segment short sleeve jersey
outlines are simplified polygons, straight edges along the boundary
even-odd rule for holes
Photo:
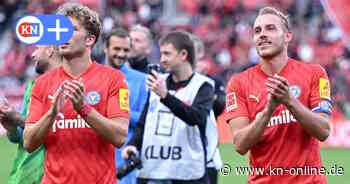
[[[307,133],[303,129],[289,110],[283,105],[279,105],[275,110],[266,128],[260,141],[250,149],[250,165],[255,168],[267,168],[265,171],[280,167],[284,169],[289,169],[295,167],[321,167],[320,150],[318,140]],[[268,77],[261,69],[259,64],[243,72],[232,77],[229,82],[227,87],[226,106],[224,117],[227,122],[232,119],[239,117],[248,117],[250,122],[254,121],[258,113],[262,111],[267,104],[268,96],[266,85]],[[288,80],[291,94],[300,101],[303,105],[316,112],[331,113],[331,104],[329,80],[325,71],[321,66],[312,64],[306,64],[295,60],[289,59],[286,65],[279,74]],[[260,175],[255,172],[249,178],[248,183],[256,184],[265,183],[298,183],[302,184],[307,183],[326,183],[325,177],[321,175],[293,175],[293,173],[283,172],[283,176],[271,176],[275,173],[266,172]]]
[[[68,184],[87,183],[116,184],[115,175],[116,173],[114,155],[114,146],[95,132],[84,119],[80,117],[74,109],[71,101],[68,98],[64,103],[63,109],[59,112],[47,137],[44,144],[46,150],[43,183],[47,184],[56,183],[64,183]],[[102,115],[108,118],[113,118],[118,117],[129,118],[129,101],[127,84],[123,75],[120,71],[93,62],[86,71],[79,76],[74,78],[66,73],[62,67],[53,70],[39,77],[34,85],[31,98],[28,116],[25,123],[35,123],[50,109],[52,96],[62,83],[67,80],[78,79],[82,79],[84,86],[84,91],[85,101],[89,104]]]

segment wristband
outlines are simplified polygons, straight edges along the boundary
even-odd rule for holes
[[[83,105],[83,106],[78,113],[80,116],[84,118],[85,117],[91,112],[93,108],[89,105],[87,104]]]

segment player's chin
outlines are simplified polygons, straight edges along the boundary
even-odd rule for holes
[[[119,67],[118,68],[125,63],[124,62],[123,60],[114,59],[112,62],[114,62],[111,64],[115,67]]]
[[[265,58],[270,58],[276,55],[276,52],[272,49],[262,49],[264,50],[259,50],[258,53],[260,57]]]
[[[70,49],[66,47],[63,48],[59,47],[59,51],[58,49],[59,54],[63,56],[66,55],[70,55],[71,53],[71,49]]]

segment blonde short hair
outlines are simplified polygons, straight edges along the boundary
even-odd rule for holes
[[[258,16],[263,15],[270,14],[275,15],[279,17],[283,26],[284,26],[285,30],[289,32],[290,30],[290,21],[288,15],[287,15],[283,13],[277,9],[273,7],[265,7],[261,9],[260,8],[258,15]]]

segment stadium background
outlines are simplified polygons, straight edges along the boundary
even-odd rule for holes
[[[305,62],[318,63],[325,67],[331,80],[332,94],[334,101],[332,132],[321,152],[324,164],[328,169],[336,165],[344,168],[345,176],[328,176],[329,184],[345,184],[350,182],[350,85],[350,46],[349,42],[350,30],[350,0],[231,0],[82,0],[74,0],[92,8],[99,12],[103,23],[103,33],[108,33],[114,26],[123,26],[128,28],[136,24],[141,24],[150,28],[155,37],[154,48],[149,60],[154,63],[159,62],[159,47],[156,40],[165,33],[176,28],[184,29],[196,34],[204,41],[206,48],[206,54],[203,60],[207,65],[209,74],[219,76],[225,81],[233,74],[243,70],[257,63],[258,59],[251,38],[251,26],[259,8],[266,5],[271,5],[279,8],[290,15],[293,27],[294,38],[289,48],[289,55]],[[0,7],[0,92],[5,95],[19,111],[25,84],[28,80],[35,77],[34,66],[30,59],[30,55],[33,47],[19,43],[12,29],[15,19],[22,15],[35,13],[39,14],[52,12],[66,0],[1,0]],[[247,158],[238,155],[230,142],[230,136],[229,129],[225,123],[219,121],[221,141],[220,150],[225,163],[231,165],[232,169],[236,166],[247,166]],[[3,131],[0,126],[0,184],[5,183],[16,151],[16,146],[9,143],[3,135]],[[233,171],[227,176],[220,176],[219,184],[238,183],[244,183],[247,176],[237,176]],[[93,57],[99,62],[104,62],[102,38],[93,50]]]

